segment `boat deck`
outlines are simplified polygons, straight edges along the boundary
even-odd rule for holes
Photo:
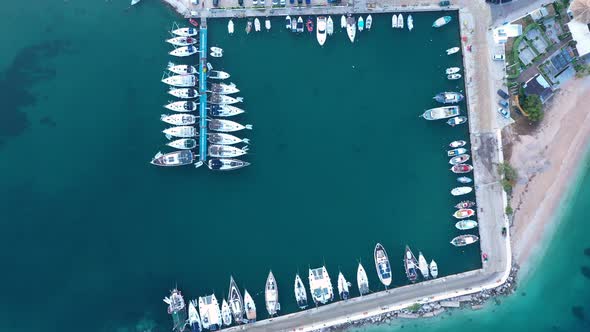
[[[207,29],[206,18],[204,16],[201,20],[200,29],[200,45],[199,43],[200,53],[199,74],[199,92],[200,96],[199,101],[200,104],[199,109],[199,116],[200,114],[199,123],[199,160],[203,162],[207,160],[207,96],[206,94],[207,88]]]

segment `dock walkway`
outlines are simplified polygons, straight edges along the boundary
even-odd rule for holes
[[[200,52],[198,53],[200,58],[199,69],[199,117],[200,115],[199,122],[200,123],[199,130],[199,160],[204,163],[207,159],[207,69],[207,23],[205,17],[201,19],[200,30],[200,41],[199,46]]]

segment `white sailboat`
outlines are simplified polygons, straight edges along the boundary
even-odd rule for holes
[[[208,152],[209,156],[217,158],[229,158],[238,157],[247,153],[248,149],[248,146],[244,146],[243,148],[238,148],[233,146],[227,145],[217,145],[213,144],[208,146]]]
[[[224,299],[223,298],[221,309],[222,320],[224,325],[227,326],[231,325],[232,321],[232,316],[230,308],[226,300]]]
[[[197,142],[195,139],[191,138],[181,138],[168,143],[166,145],[170,146],[170,147],[182,150],[188,150],[193,149],[197,146]]]
[[[334,31],[334,24],[332,18],[329,16],[327,20],[327,26],[326,31],[328,35],[332,35]]]
[[[208,78],[213,79],[226,79],[230,77],[231,76],[227,73],[222,71],[212,70],[208,72]]]
[[[199,134],[195,127],[189,126],[176,126],[178,127],[173,127],[163,130],[163,132],[166,136],[169,139],[173,137],[184,138],[188,138],[195,137]]]
[[[317,29],[316,30],[316,36],[318,43],[322,46],[323,46],[326,40],[326,18],[323,16],[318,16],[316,20]]]
[[[228,32],[229,34],[233,34],[234,32],[234,24],[232,19],[230,19],[228,23]]]
[[[230,278],[230,282],[228,298],[230,308],[235,322],[237,323],[241,323],[243,319],[244,311],[244,302],[241,294],[235,281],[231,275]]]
[[[246,319],[250,322],[254,322],[256,319],[256,307],[254,302],[250,294],[249,294],[247,290],[245,290],[244,297],[244,304],[246,316]]]
[[[430,273],[432,277],[433,278],[437,278],[438,274],[438,270],[437,263],[433,260],[431,260],[430,267]]]
[[[177,65],[171,62],[169,62],[167,68],[170,72],[180,75],[196,74],[198,71],[194,66],[188,65]]]
[[[190,56],[198,52],[198,50],[195,46],[191,45],[187,45],[189,46],[185,46],[179,47],[169,52],[170,55],[180,57],[185,57]]]
[[[420,251],[418,260],[419,264],[419,269],[422,275],[425,279],[427,279],[431,276],[429,276],[429,271],[428,264],[423,255]]]
[[[237,144],[241,142],[248,144],[249,144],[250,141],[246,138],[242,139],[230,134],[224,133],[209,133],[208,136],[208,142],[214,144],[230,145]]]
[[[173,125],[191,125],[195,124],[198,118],[197,116],[190,114],[186,114],[178,113],[170,115],[166,114],[162,114],[161,117],[161,121]]]
[[[357,270],[357,284],[360,294],[363,295],[367,294],[369,291],[369,283],[367,275],[365,270],[360,261]]]
[[[253,126],[249,124],[245,125],[232,121],[223,119],[211,119],[209,121],[208,128],[213,131],[224,132],[230,132],[239,131],[245,129],[251,130]]]
[[[347,26],[346,27],[348,36],[351,42],[353,43],[355,38],[356,32],[356,23],[354,18],[352,17],[348,17],[346,22],[347,24]]]
[[[196,103],[192,101],[177,101],[168,104],[164,106],[166,109],[177,112],[191,112],[196,110],[197,108],[197,103]]]
[[[303,283],[298,273],[296,276],[294,286],[294,291],[297,304],[298,305],[300,309],[304,309],[308,306],[307,299],[307,294]]]
[[[197,79],[195,75],[172,75],[174,76],[169,76],[162,79],[162,82],[168,85],[178,87],[191,87],[196,85]]]
[[[200,318],[196,308],[197,305],[195,300],[191,300],[190,302],[189,300],[188,317],[188,323],[191,328],[191,330],[196,331],[201,331],[202,327]]]
[[[345,278],[341,272],[339,272],[338,279],[338,289],[339,295],[342,300],[347,300],[349,297],[349,288],[350,284]]]
[[[265,291],[265,299],[266,307],[267,311],[271,317],[275,315],[280,308],[280,305],[278,301],[278,289],[277,285],[276,280],[271,270],[266,280]],[[232,146],[228,148],[233,148]]]
[[[324,265],[322,267],[313,269],[309,268],[309,281],[312,298],[316,304],[325,304],[333,299],[333,289],[330,278],[326,269]]]
[[[171,31],[172,34],[183,37],[190,37],[194,36],[198,34],[198,30],[196,28],[192,27],[182,27],[184,28],[179,28]]]
[[[175,89],[177,88],[172,88],[167,92],[170,94],[178,98],[185,99],[193,99],[198,97],[199,95],[197,90],[193,88],[183,88]]]
[[[166,42],[175,46],[184,46],[193,45],[197,43],[198,41],[197,39],[192,37],[187,37],[177,36],[172,38],[166,39]]]
[[[285,24],[286,29],[289,30],[291,29],[291,17],[288,15],[287,14],[285,21],[286,21]]]
[[[212,105],[212,106],[207,113],[211,116],[220,117],[228,117],[233,116],[244,113],[245,112],[244,110],[239,108],[232,105]]]

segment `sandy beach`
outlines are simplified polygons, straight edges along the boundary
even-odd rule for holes
[[[559,221],[560,204],[574,184],[576,173],[589,147],[590,131],[590,113],[587,106],[590,102],[590,77],[569,81],[553,99],[538,130],[531,135],[520,135],[514,143],[510,163],[518,170],[519,180],[514,189],[512,204],[514,211],[514,219],[512,248],[516,262],[522,265],[522,277],[532,270],[533,263],[544,254],[544,249]]]

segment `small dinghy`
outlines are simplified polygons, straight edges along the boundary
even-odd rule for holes
[[[209,92],[226,95],[229,94],[233,94],[238,92],[241,91],[235,87],[237,86],[233,83],[228,84],[220,83],[212,83],[209,88],[210,88]]]
[[[467,235],[461,235],[454,238],[450,243],[454,245],[455,246],[465,246],[476,242],[480,239],[477,236],[469,234],[465,234]]]
[[[472,182],[472,179],[468,177],[464,176],[462,177],[457,178],[457,180],[458,182],[463,184],[467,184]]]
[[[157,166],[161,166],[170,167],[187,165],[192,163],[195,159],[196,155],[192,151],[188,150],[183,150],[179,151],[175,151],[170,153],[164,154],[158,152],[154,157],[150,163]]]
[[[198,50],[195,46],[191,45],[187,45],[189,46],[185,46],[179,47],[169,52],[170,55],[178,57],[185,57],[190,56],[197,53],[199,51]]]
[[[172,75],[174,76],[169,76],[162,79],[162,82],[168,85],[178,87],[192,87],[196,85],[197,81],[197,79],[195,75]]]
[[[233,170],[245,167],[251,165],[247,162],[236,159],[220,158],[212,158],[214,159],[209,159],[208,163],[208,167],[212,170],[216,170],[225,171]]]
[[[255,18],[254,23],[254,27],[256,32],[257,32],[261,31],[261,27],[260,20],[257,18]]]
[[[455,225],[456,228],[460,230],[467,230],[472,229],[478,226],[478,224],[476,221],[472,220],[459,220]]]
[[[453,215],[456,219],[462,219],[470,217],[474,215],[475,215],[475,211],[472,209],[459,209],[461,210],[457,210]]]
[[[209,133],[208,136],[208,142],[212,144],[231,145],[243,142],[244,143],[249,144],[249,140],[245,138],[243,139],[237,137],[230,134],[222,133]]]
[[[452,165],[461,164],[469,160],[470,158],[471,157],[467,154],[462,154],[452,157],[449,161],[449,163]]]
[[[192,27],[182,27],[184,28],[179,28],[171,31],[171,33],[177,36],[186,37],[190,37],[194,36],[198,34],[198,30],[196,28]]]
[[[407,26],[409,31],[412,31],[414,26],[413,23],[413,19],[412,15],[408,15],[407,20]]]
[[[198,136],[198,132],[195,127],[189,126],[176,126],[178,127],[173,127],[163,130],[163,132],[169,140],[172,137],[185,138],[189,138]]]
[[[188,65],[175,65],[174,63],[170,62],[169,61],[167,68],[167,69],[173,73],[180,75],[196,74],[198,71],[194,66]]]
[[[327,20],[327,26],[326,31],[328,35],[332,35],[334,31],[334,25],[333,21],[330,16],[329,16]]]
[[[189,21],[189,23],[195,27],[198,27],[199,25],[198,21],[193,18],[190,18]]]
[[[368,15],[366,21],[366,29],[369,30],[371,29],[372,25],[372,16],[370,15]]]
[[[463,116],[459,116],[452,118],[447,121],[447,124],[453,127],[467,122],[467,117]]]
[[[451,169],[452,172],[458,174],[467,173],[472,171],[473,170],[473,166],[472,165],[464,164],[460,164],[456,165],[453,165],[453,167]]]
[[[314,27],[313,22],[311,18],[308,18],[306,22],[306,27],[307,31],[311,33],[312,32],[313,32]]]
[[[243,97],[236,97],[236,98],[225,95],[217,94],[211,94],[211,96],[209,100],[210,103],[215,104],[229,104],[227,105],[238,103],[243,101]]]
[[[291,21],[291,32],[297,32],[297,30],[298,24],[297,19],[293,18]]]
[[[181,37],[177,36],[166,40],[166,42],[167,42],[175,46],[184,46],[193,45],[197,43],[199,41],[195,38],[189,37]]]
[[[467,151],[467,149],[463,148],[455,148],[457,149],[448,150],[447,153],[448,157],[459,156],[457,155],[465,154]]]
[[[341,28],[343,29],[347,27],[347,21],[345,16],[343,14],[341,17]]]
[[[226,79],[230,77],[231,76],[227,73],[222,71],[212,70],[208,72],[208,78],[213,79]]]
[[[265,29],[268,31],[270,31],[271,27],[271,23],[269,19],[267,18],[265,21]]]
[[[461,78],[463,76],[460,74],[457,73],[453,74],[447,75],[447,79],[452,80],[457,80]]]
[[[210,54],[212,57],[216,57],[218,58],[223,56],[223,49],[222,49],[218,47],[211,47],[210,50],[211,50]]]
[[[403,15],[400,13],[398,16],[397,20],[398,22],[397,27],[401,29],[405,28],[404,27],[404,22]]]
[[[364,30],[364,20],[362,16],[360,16],[357,23],[358,27],[358,31],[361,32]]]
[[[230,19],[228,23],[228,32],[230,35],[234,33],[234,25],[233,20]]]
[[[438,275],[438,270],[437,263],[433,260],[432,259],[429,267],[430,273],[430,275],[433,277],[431,278],[436,278]]]
[[[446,68],[445,73],[448,75],[458,73],[461,69],[458,67],[448,67],[450,68]]]
[[[467,142],[463,140],[457,140],[452,142],[449,145],[450,147],[455,148],[466,146]]]
[[[253,125],[242,125],[236,122],[228,120],[222,119],[211,119],[208,124],[208,128],[213,131],[222,132],[232,132],[239,131],[245,129],[251,130]]]
[[[392,28],[397,28],[397,15],[393,14],[392,17],[391,22],[392,24],[391,23]]]
[[[434,21],[432,27],[437,28],[441,27],[447,24],[451,21],[451,16],[443,16],[445,17],[441,17]]]
[[[178,113],[180,114],[171,114],[173,115],[163,114],[161,116],[161,121],[173,125],[190,125],[195,124],[198,118],[197,116],[190,114],[182,114]]]
[[[208,148],[208,152],[209,156],[219,158],[227,158],[238,157],[246,154],[248,150],[248,146],[246,146],[239,148],[229,145],[210,145]]]
[[[251,21],[247,21],[247,24],[245,30],[248,35],[251,32],[252,28],[252,23]]]
[[[167,145],[173,148],[184,150],[188,150],[193,149],[197,147],[197,142],[195,139],[191,138],[182,138],[170,142],[165,145]]]
[[[231,325],[232,321],[232,316],[230,308],[226,300],[224,299],[223,298],[221,309],[222,320],[224,325],[227,326]]]
[[[302,33],[304,31],[304,27],[303,20],[301,16],[299,16],[297,20],[297,33]]]
[[[178,98],[185,99],[193,99],[198,97],[199,95],[197,90],[193,88],[185,88],[175,89],[173,88],[168,91],[168,93]]]
[[[461,49],[458,47],[452,47],[454,48],[447,49],[446,52],[447,55],[451,55],[456,53]]]
[[[208,112],[209,116],[218,117],[228,117],[233,116],[244,113],[245,111],[237,107],[230,105],[212,105]]]
[[[458,209],[463,209],[470,208],[476,205],[475,202],[474,202],[467,200],[466,201],[462,201],[455,205],[454,207]]]
[[[166,107],[164,108],[177,112],[192,112],[196,110],[197,110],[198,104],[192,101],[176,101],[178,102],[173,102],[163,106]]]
[[[287,14],[285,21],[285,26],[287,30],[290,30],[291,28],[291,17],[288,15]]]
[[[468,194],[472,192],[473,188],[471,187],[463,186],[465,187],[458,187],[451,190],[451,194],[454,196],[459,196]]]

